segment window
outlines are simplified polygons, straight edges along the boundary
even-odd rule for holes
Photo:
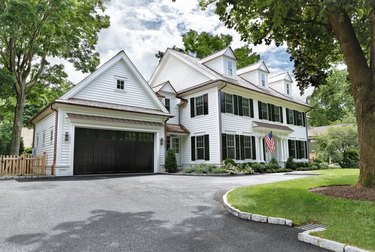
[[[295,110],[286,109],[287,113],[287,122],[288,124],[292,124],[298,126],[306,126],[305,114],[304,112],[300,112]]]
[[[297,158],[296,147],[296,141],[294,140],[288,140],[289,156],[290,157]]]
[[[287,123],[290,124],[294,124],[294,111],[292,110],[286,109],[287,111]]]
[[[117,80],[117,89],[122,90],[124,90],[124,87],[125,81],[121,79],[117,79],[116,82]]]
[[[249,99],[245,98],[244,98],[242,100],[242,110],[243,116],[250,116],[250,112]]]
[[[204,136],[197,136],[196,139],[196,155],[198,160],[204,160]]]
[[[191,159],[192,161],[199,160],[210,160],[209,142],[209,135],[201,135],[199,136],[192,136],[191,139]]]
[[[264,88],[266,85],[266,83],[265,74],[262,73],[261,76],[261,84]]]
[[[54,139],[53,132],[54,132],[52,128],[50,131],[50,142],[53,142],[53,137]]]
[[[288,83],[286,85],[286,94],[290,95],[290,87]]]
[[[170,99],[166,98],[165,99],[165,105],[166,109],[170,112]]]
[[[171,149],[173,149],[177,155],[179,153],[180,147],[179,138],[177,137],[172,137],[171,140]]]
[[[288,140],[289,156],[297,159],[306,159],[307,157],[307,142],[305,141],[292,140]]]
[[[38,148],[39,144],[39,132],[36,137],[36,145]]]
[[[227,158],[235,159],[236,158],[235,147],[236,147],[235,142],[235,135],[226,135],[227,151]]]
[[[231,76],[233,76],[233,67],[234,63],[232,61],[228,60],[227,63],[227,74]]]
[[[273,121],[281,122],[280,107],[278,106],[274,106],[273,109]]]
[[[259,119],[263,119],[268,120],[268,104],[266,103],[259,102],[260,106],[260,114],[261,118]]]
[[[250,159],[254,158],[252,156],[252,141],[250,136],[244,136],[244,147],[243,145],[244,151],[244,159]]]
[[[199,115],[207,115],[208,113],[208,94],[204,94],[204,95],[193,98],[190,98],[190,102],[191,116],[192,118]]]
[[[296,111],[297,119],[297,125],[302,126],[303,126],[303,116],[302,112],[300,112]]]
[[[233,95],[229,94],[225,94],[225,111],[229,113],[233,113]]]

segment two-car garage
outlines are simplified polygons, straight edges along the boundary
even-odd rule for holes
[[[154,171],[154,133],[144,132],[122,131],[96,129],[82,128],[75,128],[74,155],[74,175],[85,174],[126,173],[145,173]]]

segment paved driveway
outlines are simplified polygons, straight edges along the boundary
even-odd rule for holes
[[[0,251],[289,251],[322,251],[314,247],[297,241],[297,229],[288,227],[257,223],[240,220],[227,213],[221,202],[222,196],[227,190],[240,185],[266,183],[297,178],[296,176],[279,174],[233,177],[202,177],[169,175],[94,177],[80,177],[34,180],[0,181]]]

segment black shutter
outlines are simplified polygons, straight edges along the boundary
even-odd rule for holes
[[[248,100],[250,101],[250,115],[253,119],[254,117],[254,113],[253,104],[253,100],[252,99]]]
[[[166,149],[169,150],[170,148],[170,136],[167,136],[167,138]]]
[[[225,93],[221,91],[220,92],[220,97],[221,109],[221,113],[225,113]]]
[[[274,121],[273,112],[273,105],[271,104],[267,104],[268,110],[268,120],[270,121]]]
[[[222,157],[223,161],[227,159],[227,155],[226,140],[226,134],[222,134]]]
[[[306,113],[303,112],[302,115],[302,122],[303,120],[302,124],[304,125],[301,125],[305,127],[306,125]]]
[[[233,95],[233,99],[234,103],[233,102],[234,106],[234,114],[237,115],[238,115],[238,96],[237,95]]]
[[[280,106],[279,108],[280,110],[280,122],[283,123],[283,107]]]
[[[239,114],[241,116],[243,116],[243,106],[242,102],[243,98],[240,96],[238,96],[238,100]]]
[[[292,140],[288,140],[288,147],[289,157],[293,157],[292,150]]]
[[[262,102],[260,101],[258,101],[258,105],[259,119],[263,119],[262,116]]]
[[[294,110],[293,113],[294,111],[294,125],[298,125],[298,111]]]
[[[244,136],[242,135],[240,135],[240,146],[241,160],[244,160],[245,159],[245,155],[244,140]]]
[[[252,146],[252,159],[255,160],[256,160],[256,149],[255,140],[255,136],[251,136]]]
[[[239,135],[235,135],[235,139],[236,153],[236,160],[240,160],[241,159],[240,150],[240,139]]]
[[[308,141],[304,141],[305,149],[305,158],[306,158],[310,157],[308,155],[307,142]]]
[[[195,153],[195,136],[192,136],[191,139],[191,160],[194,161],[196,160]]]
[[[191,114],[191,118],[195,117],[195,98],[190,98],[190,104]]]
[[[204,104],[204,115],[208,115],[208,94],[204,94],[203,96]]]
[[[301,141],[296,141],[296,145],[297,155],[297,159],[301,159]]]
[[[287,124],[290,124],[289,115],[289,110],[290,109],[286,108],[286,114]]]
[[[210,160],[209,145],[209,135],[204,135],[204,139],[205,143],[204,142],[205,146],[205,160]]]

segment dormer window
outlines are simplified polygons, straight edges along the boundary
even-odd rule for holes
[[[233,76],[233,62],[232,61],[228,61],[228,75]]]
[[[290,95],[290,86],[288,82],[286,85],[286,94],[289,95]]]
[[[165,99],[165,105],[166,109],[170,112],[170,99],[166,98]]]
[[[117,86],[116,86],[118,90],[124,90],[125,84],[125,80],[121,79],[117,79],[116,82],[117,80]]]
[[[266,85],[266,83],[265,74],[262,73],[261,76],[261,84],[264,88]]]
[[[225,74],[229,76],[232,76],[232,78],[235,74],[235,62],[231,60],[227,59],[225,59]]]

